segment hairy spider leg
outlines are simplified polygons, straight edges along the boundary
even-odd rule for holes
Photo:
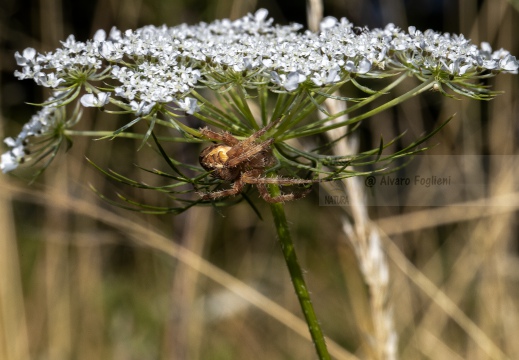
[[[257,139],[263,135],[268,129],[267,128],[268,126],[262,129],[261,129],[254,133],[249,137],[243,140],[244,141],[240,141],[235,145],[233,147],[233,151],[238,153],[242,151],[243,151],[243,149],[249,148],[254,144],[255,144],[256,139]],[[232,152],[230,155],[232,156]]]
[[[257,183],[256,185],[261,196],[264,200],[270,203],[274,203],[283,202],[289,201],[305,197],[311,192],[311,189],[308,189],[302,192],[298,193],[291,193],[274,196],[270,195],[269,191],[264,183]]]
[[[233,184],[231,188],[218,191],[210,192],[206,193],[202,193],[202,200],[207,200],[236,195],[242,191],[245,184],[241,179],[242,178],[238,178]]]
[[[253,143],[255,140],[263,135],[281,120],[281,118],[278,119],[268,124],[268,125],[254,133],[248,138],[242,141],[240,141],[228,132],[216,132],[211,130],[207,127],[201,128],[200,131],[203,137],[215,140],[220,141],[229,146],[233,146],[238,145],[240,146],[237,150],[248,146]]]
[[[270,123],[266,126],[264,128],[260,129],[251,135],[248,139],[244,140],[245,141],[253,142],[254,141],[258,138],[260,137],[273,127],[275,125],[279,122],[280,119],[277,120]]]
[[[292,193],[282,194],[274,197],[270,195],[266,185],[268,184],[287,185],[310,183],[314,183],[319,181],[313,180],[294,179],[280,178],[279,177],[269,178],[261,177],[262,172],[259,170],[251,170],[243,173],[240,180],[244,183],[256,185],[261,196],[264,200],[270,203],[273,203],[289,201],[305,197],[307,195],[311,192],[311,188],[298,193]]]
[[[249,145],[245,147],[241,146],[246,140],[234,146],[226,152],[229,159],[226,163],[227,166],[232,167],[236,166],[245,161],[251,158],[262,151],[266,150],[271,146],[275,139],[269,139],[265,141],[254,145]]]
[[[233,146],[237,145],[240,141],[233,136],[228,132],[224,132],[218,133],[209,129],[209,128],[206,127],[199,130],[204,137],[211,139],[212,139],[223,142],[224,144],[229,146]]]
[[[247,172],[242,175],[243,181],[248,184],[267,184],[288,185],[292,185],[309,184],[318,183],[323,181],[319,179],[297,179],[293,178],[273,177],[256,177],[248,175],[251,172]]]

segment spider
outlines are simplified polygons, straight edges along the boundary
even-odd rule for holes
[[[203,137],[223,142],[220,144],[214,144],[203,149],[200,154],[199,159],[201,165],[205,170],[210,171],[213,177],[232,183],[231,188],[202,194],[202,201],[240,194],[246,184],[256,185],[260,195],[264,200],[270,203],[284,202],[304,197],[312,190],[309,189],[298,194],[290,193],[275,196],[271,196],[267,188],[266,184],[290,185],[316,183],[316,180],[308,180],[289,178],[268,178],[263,176],[266,169],[275,165],[277,161],[272,153],[271,147],[274,142],[273,137],[263,141],[256,141],[278,122],[276,121],[259,130],[243,141],[238,140],[228,132],[215,132],[207,128],[199,129]]]

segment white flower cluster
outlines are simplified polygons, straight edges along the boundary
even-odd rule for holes
[[[62,121],[61,110],[51,106],[44,106],[41,110],[31,117],[30,121],[25,124],[22,130],[15,139],[10,137],[4,139],[4,143],[11,149],[1,155],[0,170],[4,173],[11,171],[17,168],[19,164],[24,162],[25,159],[30,153],[27,147],[30,137],[38,137],[52,132],[58,122]]]
[[[199,110],[196,100],[188,95],[197,87],[219,88],[236,80],[244,87],[257,87],[260,83],[275,91],[293,92],[305,87],[311,88],[333,86],[354,76],[375,77],[386,71],[410,71],[422,79],[432,77],[445,82],[501,72],[518,73],[519,63],[507,50],[492,51],[488,43],[483,43],[479,48],[461,35],[442,34],[429,30],[422,32],[411,26],[406,32],[391,24],[382,29],[371,30],[354,28],[348,20],[328,17],[323,20],[319,32],[301,31],[302,25],[294,24],[286,26],[274,25],[264,8],[235,21],[226,19],[190,26],[185,24],[171,28],[150,26],[122,32],[114,27],[108,35],[100,29],[92,39],[85,42],[76,41],[72,34],[55,53],[38,54],[32,47],[14,55],[21,70],[14,73],[20,79],[33,79],[37,84],[57,90],[88,84],[88,93],[82,96],[80,103],[86,107],[101,107],[111,102],[118,105],[126,104],[125,110],[133,111],[137,116],[145,116],[162,105],[173,103],[190,115]],[[13,169],[20,147],[18,142],[7,141],[12,149],[9,156],[4,154],[1,164],[3,172]],[[102,81],[102,90],[95,89],[95,83]]]
[[[224,74],[229,71],[253,73],[272,86],[288,91],[295,91],[301,83],[308,81],[310,86],[322,86],[336,83],[350,74],[367,74],[381,70],[388,66],[401,69],[408,68],[426,74],[448,73],[455,76],[489,71],[517,73],[519,62],[505,50],[492,51],[487,42],[479,48],[461,35],[442,34],[429,30],[422,32],[411,26],[406,32],[390,24],[384,29],[354,31],[352,23],[345,19],[325,18],[318,33],[300,32],[301,26],[297,24],[286,26],[272,25],[272,19],[267,19],[268,11],[262,9],[236,21],[222,20],[190,26],[184,24],[174,28],[149,26],[133,31],[129,29],[123,33],[114,27],[108,35],[102,30],[98,31],[92,40],[82,43],[70,36],[60,49],[48,54],[37,54],[33,48],[26,49],[22,54],[16,53],[17,63],[24,68],[14,74],[21,79],[33,78],[39,85],[55,88],[70,81],[79,68],[100,69],[107,62],[112,65],[111,76],[120,83],[115,85],[115,95],[131,101],[136,99],[150,103],[164,103],[181,99],[202,80],[213,79],[215,74]]]

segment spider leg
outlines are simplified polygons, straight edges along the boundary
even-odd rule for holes
[[[225,144],[230,146],[234,146],[240,144],[240,148],[242,147],[246,147],[253,143],[256,139],[260,137],[277,123],[279,121],[274,121],[269,124],[265,127],[252,134],[250,137],[240,142],[240,141],[233,136],[228,132],[216,132],[206,127],[200,129],[200,132],[203,137],[214,140],[223,142]]]
[[[220,141],[229,146],[234,146],[240,143],[240,141],[233,136],[228,132],[223,132],[219,133],[211,130],[209,128],[205,127],[200,129],[200,133],[201,133],[203,137],[214,140]]]
[[[250,171],[243,174],[242,178],[245,183],[252,184],[267,184],[288,185],[311,184],[315,183],[322,182],[322,181],[318,179],[310,180],[290,178],[276,177],[265,177],[253,176]]]
[[[271,196],[267,188],[265,183],[258,183],[257,186],[259,192],[262,198],[266,201],[270,203],[274,203],[283,202],[289,201],[305,197],[307,195],[312,191],[309,189],[300,193],[293,193],[283,194],[276,196]]]
[[[254,141],[258,138],[262,136],[264,134],[272,127],[274,123],[270,123],[265,127],[261,129],[260,129],[254,133],[247,139],[245,141],[253,142]]]
[[[238,164],[251,158],[258,153],[267,149],[271,146],[275,139],[268,139],[263,142],[250,146],[243,146],[242,144],[249,141],[247,139],[233,147],[227,152],[229,159],[226,164],[231,167],[237,166]],[[233,154],[239,154],[236,156]]]
[[[267,125],[254,133],[248,138],[243,141],[244,142],[248,142],[248,144],[252,143],[253,142],[257,139],[263,135],[269,130],[277,124],[281,119],[282,118],[279,119],[271,122]]]
[[[290,178],[270,178],[260,177],[262,173],[260,170],[251,170],[242,174],[241,180],[245,183],[256,185],[261,196],[264,200],[270,203],[284,202],[302,198],[311,193],[311,188],[298,193],[289,193],[276,196],[271,196],[267,188],[266,184],[289,185],[314,183],[319,181],[317,180],[289,179]]]
[[[268,124],[268,125],[252,134],[251,136],[244,140],[236,144],[236,149],[233,149],[234,152],[239,152],[243,151],[244,148],[250,148],[253,143],[260,137],[277,124],[281,119],[282,118],[279,119]],[[257,152],[261,151],[272,144],[272,142],[269,142],[268,145],[264,145],[263,149],[262,149]],[[265,144],[272,139],[269,139],[265,141],[260,144]],[[232,152],[231,155],[232,157]]]
[[[235,195],[241,192],[245,184],[240,178],[236,180],[233,184],[231,188],[223,190],[199,194],[202,196],[202,200],[207,200],[230,196]]]

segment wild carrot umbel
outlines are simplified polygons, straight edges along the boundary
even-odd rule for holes
[[[5,174],[24,164],[38,164],[38,174],[47,168],[62,144],[70,145],[73,136],[94,136],[102,139],[124,137],[136,139],[155,150],[169,170],[144,169],[168,181],[166,185],[153,186],[112,171],[98,170],[124,185],[161,192],[169,199],[168,207],[139,203],[123,197],[114,204],[142,212],[177,214],[197,205],[227,206],[243,199],[254,203],[247,195],[250,189],[257,188],[262,198],[269,202],[294,284],[318,351],[320,358],[328,358],[324,340],[307,292],[301,270],[296,259],[281,202],[303,197],[315,182],[338,180],[365,174],[373,169],[361,170],[368,165],[385,166],[393,160],[426,149],[424,144],[441,126],[391,154],[388,149],[397,139],[381,141],[377,147],[352,154],[334,153],[331,148],[359,126],[362,121],[427,91],[434,91],[450,97],[463,96],[487,101],[497,95],[481,82],[500,73],[517,73],[519,64],[514,56],[504,49],[493,51],[487,42],[477,47],[461,35],[440,34],[429,29],[423,32],[413,27],[403,30],[391,24],[382,29],[357,28],[346,19],[324,18],[317,32],[303,31],[301,24],[275,25],[265,9],[239,19],[170,27],[147,26],[136,30],[98,30],[91,41],[77,41],[72,34],[55,52],[39,53],[30,47],[14,55],[21,70],[14,73],[20,80],[29,79],[50,90],[49,97],[16,137],[4,139],[8,149],[1,157],[0,168]],[[102,131],[76,130],[75,126],[81,121],[84,108],[96,108],[108,114],[129,116],[131,120],[117,129],[111,128]],[[164,145],[170,142],[188,142],[193,153],[200,154],[200,164],[183,162]],[[392,88],[407,80],[415,81],[416,86],[402,95],[390,98]],[[329,99],[347,103],[347,107],[331,113],[324,104]],[[349,128],[344,136],[323,137],[338,128]],[[295,188],[280,192],[279,186]]]
[[[493,51],[487,42],[478,47],[460,35],[441,34],[430,30],[422,32],[413,27],[404,31],[391,24],[382,29],[355,28],[348,20],[328,17],[321,21],[319,32],[301,31],[302,25],[274,25],[266,10],[262,9],[236,21],[222,20],[190,26],[185,24],[171,28],[150,26],[135,30],[121,31],[113,27],[108,34],[103,30],[97,31],[93,39],[85,42],[77,41],[72,34],[57,51],[41,54],[31,47],[14,56],[21,70],[14,73],[20,80],[31,79],[41,86],[49,88],[52,94],[17,137],[4,140],[10,150],[2,155],[1,168],[3,172],[13,171],[22,162],[43,160],[54,154],[64,138],[81,134],[73,131],[73,127],[81,118],[82,107],[94,107],[113,114],[132,114],[134,119],[117,130],[108,130],[113,137],[123,134],[140,121],[149,124],[148,131],[140,136],[145,143],[159,126],[166,127],[193,141],[206,141],[198,129],[189,126],[186,115],[193,116],[213,127],[229,132],[238,137],[246,137],[276,119],[283,119],[266,135],[274,140],[275,156],[279,161],[276,170],[303,170],[309,177],[316,176],[317,164],[333,168],[325,175],[335,178],[352,176],[347,167],[363,156],[377,154],[382,148],[354,156],[328,156],[323,149],[312,151],[294,148],[285,140],[321,134],[333,129],[355,124],[424,91],[433,90],[451,96],[462,95],[477,99],[492,99],[496,94],[479,81],[502,73],[517,73],[519,65],[515,57],[503,49]],[[415,77],[421,82],[415,89],[366,112],[367,106],[409,77]],[[349,106],[339,113],[329,114],[321,104],[329,97],[347,102]],[[379,91],[362,85],[363,79],[380,79],[383,86]],[[196,185],[209,186],[203,178],[178,180]],[[349,113],[349,119],[332,124],[328,121]],[[325,115],[318,120],[312,116],[317,110]],[[351,86],[367,94],[360,98]],[[334,95],[339,89],[344,95]],[[387,155],[378,160],[389,160]]]

